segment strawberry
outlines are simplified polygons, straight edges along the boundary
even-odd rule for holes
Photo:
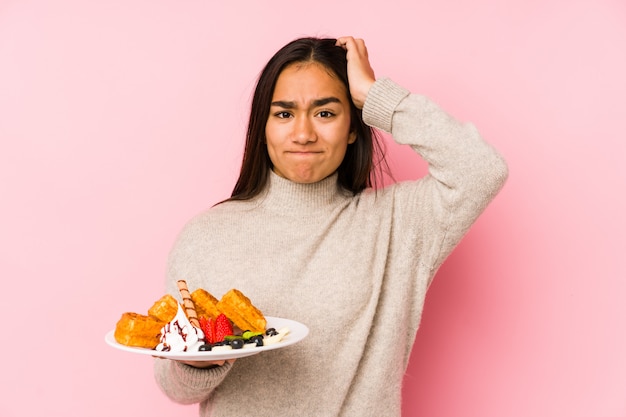
[[[233,328],[231,323],[229,319],[222,313],[218,315],[215,321],[215,334],[216,342],[224,341],[224,336],[233,335]]]
[[[216,341],[215,329],[216,331],[215,321],[210,318],[201,317],[199,321],[201,330],[202,330],[205,336],[205,342],[211,344],[215,343]]]

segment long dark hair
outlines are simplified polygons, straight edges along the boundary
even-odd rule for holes
[[[356,141],[348,147],[344,158],[338,169],[338,181],[341,186],[355,194],[370,186],[376,186],[382,183],[382,169],[377,169],[385,166],[383,145],[375,130],[365,124],[362,119],[362,111],[355,106],[350,95],[348,82],[346,53],[344,49],[335,45],[337,40],[307,37],[294,40],[283,47],[270,59],[260,74],[253,96],[244,152],[240,174],[229,200],[244,200],[252,198],[259,194],[266,185],[272,165],[266,145],[265,130],[276,82],[282,71],[292,63],[313,62],[320,64],[338,78],[345,86],[351,109],[351,131],[356,132]],[[379,157],[379,161],[374,162],[375,154]]]

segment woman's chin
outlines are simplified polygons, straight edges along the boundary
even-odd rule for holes
[[[274,172],[278,175],[293,182],[301,184],[312,184],[320,181],[328,177],[330,174],[326,174],[307,170],[299,171],[292,171],[287,173],[278,171],[274,168]]]

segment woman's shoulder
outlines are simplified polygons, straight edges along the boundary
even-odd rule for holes
[[[222,230],[235,224],[235,220],[240,217],[241,210],[246,206],[245,202],[230,201],[226,201],[200,211],[190,217],[182,226],[176,238],[176,242],[175,246],[180,247],[192,246],[206,241],[208,237],[221,233]]]
[[[258,204],[251,200],[225,200],[202,210],[190,218],[185,227],[201,227],[212,224],[216,222],[221,222],[225,217],[234,216],[246,211],[247,211]]]

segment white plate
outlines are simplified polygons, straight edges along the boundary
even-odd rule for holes
[[[292,345],[301,341],[308,335],[309,331],[308,327],[299,322],[282,318],[272,317],[266,316],[267,324],[267,328],[274,328],[278,330],[284,327],[290,328],[290,332],[279,342],[271,345],[246,349],[238,349],[222,351],[186,352],[163,352],[152,349],[126,346],[118,343],[114,337],[114,330],[112,330],[105,335],[105,342],[109,345],[117,349],[124,351],[146,355],[155,356],[176,360],[199,361],[208,361],[234,359],[254,355],[262,352],[286,347]]]

